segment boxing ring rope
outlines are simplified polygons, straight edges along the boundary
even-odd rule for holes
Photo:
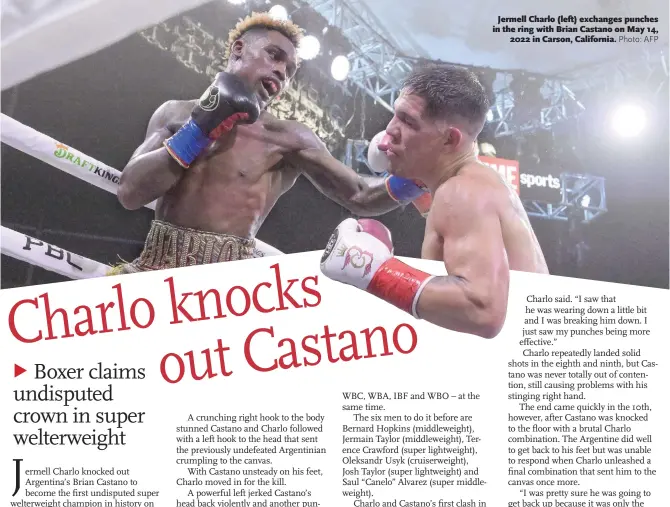
[[[53,167],[116,195],[120,179],[121,172],[85,154],[7,116],[2,113],[0,126],[2,142]],[[67,251],[61,248],[2,226],[1,228],[0,247],[1,253],[14,258],[73,279],[80,279],[104,276],[112,267]],[[257,239],[255,253],[256,257],[282,255],[281,251]],[[155,209],[155,202],[145,205],[150,209]]]
[[[58,247],[2,226],[0,240],[0,250],[2,254],[56,273],[72,279],[84,279],[105,276],[111,267],[70,252]]]
[[[7,116],[2,113],[0,125],[1,137],[2,142],[47,164],[93,185],[116,195],[121,172],[58,141]],[[155,209],[155,201],[145,206],[151,209]]]

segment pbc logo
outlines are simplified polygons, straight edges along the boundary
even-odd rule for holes
[[[79,271],[83,271],[82,267],[74,263],[71,253],[48,243],[44,243],[43,241],[35,239],[29,236],[25,235],[26,242],[22,249],[26,251],[34,251],[33,246],[46,247],[46,251],[43,251],[44,255],[57,260],[64,260],[68,264]]]
[[[218,107],[219,103],[219,92],[218,87],[214,86],[210,86],[201,97],[199,103],[199,107],[205,111],[213,111]]]

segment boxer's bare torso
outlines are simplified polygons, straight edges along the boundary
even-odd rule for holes
[[[300,174],[306,176],[320,192],[356,214],[370,216],[387,212],[398,206],[386,190],[383,178],[364,178],[334,158],[320,139],[307,127],[297,122],[276,119],[265,110],[286,88],[296,73],[298,28],[290,24],[275,27],[274,21],[258,14],[244,19],[229,36],[237,39],[228,48],[226,72],[220,72],[200,100],[167,102],[158,108],[150,119],[145,140],[135,152],[122,172],[117,197],[126,209],[136,209],[157,200],[156,218],[176,226],[248,238],[254,237],[279,197],[291,188]],[[218,93],[216,104],[226,104],[222,109],[200,106],[214,92]],[[200,139],[193,129],[200,129],[200,135],[216,139],[203,151]],[[162,145],[178,131],[176,145],[169,150]],[[251,125],[239,120],[243,117],[256,119]],[[188,163],[179,157],[180,150],[188,154]],[[251,105],[255,102],[261,112],[257,120],[257,109]]]
[[[522,204],[513,189],[508,186],[495,171],[478,163],[468,163],[437,189],[436,194],[449,190],[448,185],[466,185],[470,187],[469,197],[486,201],[486,206],[473,205],[472,209],[483,209],[496,215],[499,222],[510,270],[540,273],[548,273],[548,269],[541,249]],[[446,214],[452,212],[449,206],[440,205],[442,199],[434,199],[438,204],[432,208],[427,219],[424,239],[422,247],[422,258],[441,261],[444,257],[443,247],[444,237],[437,232],[433,225],[436,219],[435,213]]]
[[[178,182],[157,201],[156,218],[179,226],[243,237],[254,237],[280,196],[291,188],[300,174],[300,170],[290,163],[290,155],[305,147],[305,139],[311,132],[297,122],[276,120],[270,113],[263,112],[258,121],[251,125],[239,125],[213,143],[203,155],[189,168],[184,170]],[[188,119],[195,101],[171,101],[162,106],[156,115],[147,137],[147,144],[140,147],[133,157],[157,148],[157,144],[173,134]],[[314,142],[308,138],[306,142]]]

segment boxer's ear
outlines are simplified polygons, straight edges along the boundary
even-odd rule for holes
[[[234,56],[239,57],[242,55],[245,44],[245,42],[241,39],[236,40],[231,47],[231,54],[236,55]]]
[[[448,126],[445,135],[445,139],[444,144],[449,147],[453,149],[457,148],[460,144],[463,139],[463,135],[461,131],[456,127],[452,126]]]

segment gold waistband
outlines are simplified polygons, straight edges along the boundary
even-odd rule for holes
[[[176,226],[162,221],[153,220],[142,253],[133,263],[142,270],[149,270],[166,269],[196,265],[232,261],[252,258],[256,241],[231,235],[214,233]]]

